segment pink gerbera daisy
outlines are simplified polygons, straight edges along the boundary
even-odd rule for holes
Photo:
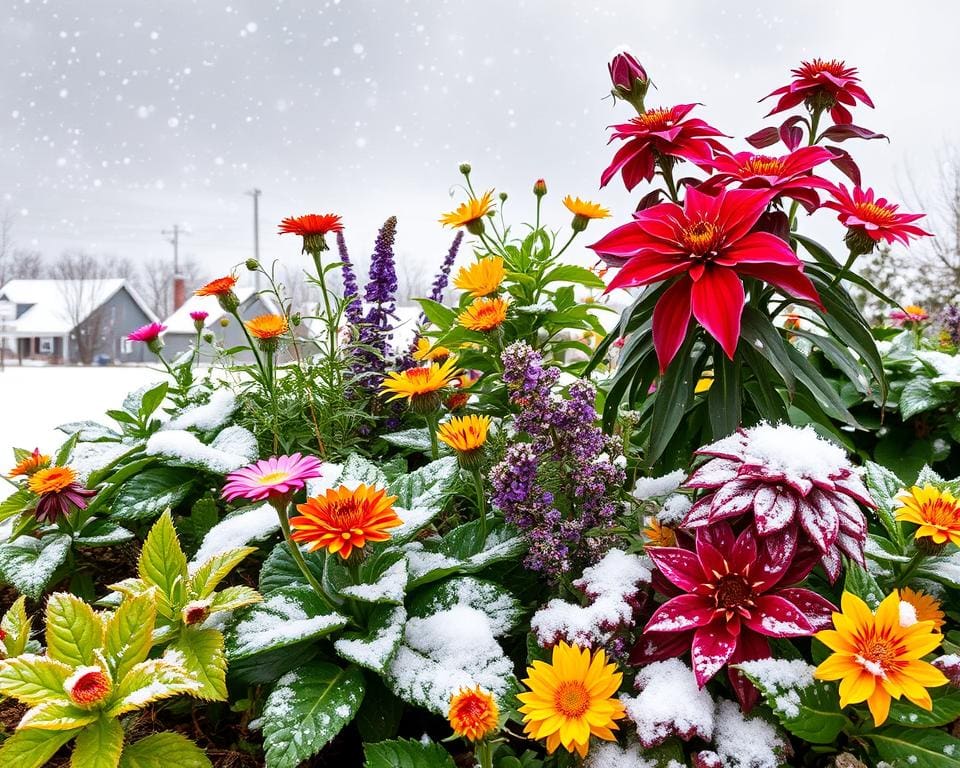
[[[287,500],[296,491],[304,487],[306,480],[321,476],[321,462],[316,458],[295,453],[288,456],[277,456],[261,460],[229,474],[221,496],[228,501],[242,498],[252,501],[268,501]]]
[[[159,323],[150,323],[139,328],[130,333],[127,338],[132,341],[148,343],[155,342],[159,337],[167,328],[163,325]]]

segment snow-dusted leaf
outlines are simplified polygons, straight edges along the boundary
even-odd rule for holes
[[[21,593],[38,600],[58,569],[66,561],[71,545],[71,537],[65,534],[52,534],[37,538],[24,535],[0,545],[0,579],[13,586]]]
[[[667,659],[645,666],[638,672],[636,686],[641,691],[634,697],[623,695],[621,699],[625,706],[627,716],[636,725],[637,735],[645,749],[651,749],[675,737],[687,742],[696,737],[709,742],[713,735],[715,705],[710,692],[699,687],[692,670],[680,659]]]
[[[208,402],[204,404],[191,406],[174,416],[160,428],[164,430],[179,430],[196,429],[206,433],[222,427],[226,425],[239,405],[235,394],[229,389],[225,388],[214,391],[211,395]]]
[[[258,505],[244,508],[230,514],[210,529],[204,537],[202,542],[190,565],[191,572],[195,572],[200,565],[214,555],[255,542],[266,540],[279,530],[279,522],[276,510],[268,502]]]
[[[70,465],[82,483],[86,483],[89,478],[102,473],[109,467],[125,456],[136,450],[129,445],[117,442],[78,442],[71,457]]]
[[[256,438],[250,431],[238,426],[230,426],[220,432],[209,445],[205,445],[192,433],[182,430],[163,431],[156,433],[149,438],[146,445],[146,454],[160,456],[180,465],[194,467],[216,474],[225,474],[240,468],[256,459],[258,455],[258,448]]]
[[[928,465],[925,465],[919,472],[915,485],[922,487],[928,485],[933,485],[938,486],[944,484],[945,482],[944,478],[936,472]]]
[[[395,654],[401,641],[407,616],[405,608],[401,605],[395,606],[383,604],[375,607],[371,613],[367,623],[367,634],[350,633],[335,641],[334,648],[341,657],[382,675]]]
[[[424,428],[412,428],[398,432],[386,434],[380,437],[387,443],[399,448],[429,454],[431,448],[431,444],[429,432]]]
[[[123,521],[133,521],[153,518],[161,514],[165,509],[174,508],[184,500],[194,487],[197,481],[197,472],[188,469],[173,467],[151,467],[135,475],[122,484],[111,505],[110,517]]]
[[[121,756],[118,768],[168,768],[172,766],[179,768],[212,768],[211,762],[197,745],[181,734],[170,732],[163,732],[153,734],[125,747]]]
[[[357,454],[351,454],[345,461],[339,476],[339,483],[361,483],[382,488],[387,487],[388,482],[385,474],[376,464]]]
[[[17,699],[27,705],[36,705],[48,700],[66,700],[64,684],[73,672],[73,667],[57,660],[33,654],[26,654],[7,659],[0,663],[0,694]]]
[[[226,588],[214,594],[210,602],[209,610],[211,614],[225,611],[230,612],[246,606],[261,602],[263,598],[256,590],[246,586],[240,585]]]
[[[78,733],[78,729],[72,729],[59,731],[37,730],[30,729],[16,731],[0,745],[0,765],[16,766],[16,768],[43,768],[58,750]]]
[[[346,617],[331,611],[309,587],[297,586],[286,586],[271,592],[264,601],[246,610],[235,622],[227,634],[226,652],[230,659],[248,657],[255,654],[295,644],[309,639],[321,637],[345,626],[348,622]]]
[[[135,665],[116,687],[112,704],[106,711],[108,716],[114,717],[146,707],[148,704],[180,694],[197,694],[201,685],[180,666],[172,663],[164,657],[145,661]]]
[[[364,697],[364,682],[362,673],[355,667],[341,668],[325,662],[312,662],[280,678],[268,697],[262,713],[266,768],[296,768],[305,760],[318,752],[352,720]]]
[[[960,385],[960,356],[945,353],[931,350],[918,350],[915,355],[935,376],[932,381],[936,384],[952,385]]]
[[[58,730],[67,730],[88,725],[97,719],[97,712],[81,709],[65,699],[50,699],[27,710],[17,727],[25,729]]]
[[[122,406],[123,410],[134,416],[138,416],[143,412],[149,410],[151,414],[153,409],[145,408],[144,405],[152,405],[155,400],[155,394],[161,391],[165,394],[168,386],[166,382],[155,382],[146,384],[131,392],[124,399]]]
[[[397,496],[397,505],[407,509],[422,507],[442,507],[456,482],[459,475],[459,467],[456,457],[449,456],[432,462],[414,471],[400,476],[391,483],[389,489],[391,494]]]
[[[360,569],[360,577],[363,583],[343,587],[340,591],[345,596],[369,603],[384,603],[403,604],[408,578],[407,561],[402,552],[395,550],[381,552],[374,560],[366,561]]]
[[[71,422],[59,425],[56,429],[69,435],[77,434],[80,442],[119,441],[121,437],[120,433],[102,424],[89,420],[83,420],[81,421]]]
[[[178,639],[168,646],[168,650],[179,654],[181,664],[188,674],[201,685],[193,695],[204,700],[224,701],[227,699],[226,672],[227,661],[224,653],[224,637],[217,629],[198,629],[191,627],[182,628]]]
[[[25,652],[31,631],[31,623],[25,609],[26,597],[22,595],[7,609],[0,621],[0,627],[2,638],[0,642],[0,650],[5,658],[12,658]]]
[[[924,378],[914,378],[907,382],[900,395],[899,406],[901,415],[904,421],[924,412],[932,410],[951,400],[951,390],[934,385],[931,380]]]
[[[119,720],[104,716],[100,716],[78,734],[71,758],[71,765],[81,768],[117,768],[123,746],[124,730]]]
[[[448,751],[440,744],[409,739],[396,739],[364,744],[365,768],[456,768],[456,764]]]
[[[257,550],[253,547],[239,547],[225,550],[209,557],[193,570],[189,583],[191,592],[199,599],[203,599],[209,596],[226,576],[244,559]]]
[[[94,651],[103,646],[104,630],[100,616],[83,600],[69,593],[57,592],[48,599],[46,610],[46,634],[47,655],[54,659],[73,666],[89,666],[96,662]]]
[[[82,547],[95,547],[116,546],[136,538],[132,532],[108,520],[96,519],[82,529],[80,534],[74,540],[76,545]]]
[[[282,541],[275,546],[262,565],[259,580],[259,590],[264,596],[283,587],[292,586],[306,587],[307,585],[302,573],[294,560],[286,543]],[[317,553],[302,553],[308,568],[318,581],[322,581],[324,577],[325,550]]]
[[[455,573],[467,574],[476,572],[494,563],[518,558],[528,545],[523,538],[510,528],[500,527],[488,532],[486,538],[482,538],[479,521],[475,520],[457,527],[439,539],[411,542],[403,546],[408,559],[411,578],[410,588],[432,582]]]

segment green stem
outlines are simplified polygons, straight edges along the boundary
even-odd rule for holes
[[[305,579],[323,603],[333,611],[334,607],[326,595],[322,586],[310,570],[297,544],[292,538],[288,515],[285,502],[282,506],[278,504],[275,508],[277,512],[283,536],[291,555]]]
[[[429,413],[424,415],[430,437],[431,445],[431,452],[432,460],[436,461],[439,457],[439,446],[437,436],[437,418],[435,413]]]
[[[202,337],[202,331],[198,330],[197,332],[195,349],[192,363],[195,363],[197,368],[199,368],[200,362],[200,348]]]
[[[661,174],[668,188],[668,192],[673,202],[679,204],[679,200],[678,193],[673,174],[673,168],[671,163],[668,159],[660,161]]]
[[[476,745],[475,752],[480,768],[492,768],[493,764],[493,753],[492,746],[488,741],[484,740]]]
[[[817,109],[811,116],[810,128],[807,146],[814,146],[817,142],[817,133],[818,127],[822,113],[822,109]],[[795,199],[791,205],[788,220],[788,231],[793,231],[793,226],[799,206],[799,202]]]
[[[267,377],[258,349],[251,336],[245,324],[236,309],[231,311],[232,316],[237,320],[243,332],[254,357],[263,381],[266,385]]]
[[[831,288],[838,284],[843,277],[847,274],[852,267],[858,255],[858,254],[851,249],[849,256],[839,272],[833,278],[829,285]]]
[[[474,468],[472,471],[477,497],[478,510],[480,518],[481,541],[485,543],[487,535],[487,522],[486,503],[482,476],[479,468]]]
[[[570,245],[577,236],[578,232],[574,230],[571,236],[556,255],[552,258],[558,259],[565,251]]]
[[[914,573],[926,557],[923,552],[917,551],[901,572],[898,579],[898,585],[902,587],[907,585],[909,579]]]

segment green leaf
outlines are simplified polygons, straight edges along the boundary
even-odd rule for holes
[[[661,457],[680,424],[693,396],[695,386],[694,373],[695,358],[692,352],[695,333],[688,333],[687,338],[661,379],[655,396],[651,420],[649,445],[645,459],[651,465]]]
[[[936,387],[929,379],[917,377],[908,381],[901,392],[899,399],[899,406],[902,418],[906,420],[918,414],[935,409],[951,400],[950,391],[944,391]]]
[[[474,573],[496,563],[517,559],[527,548],[527,541],[516,532],[505,526],[488,531],[486,539],[482,539],[480,521],[473,520],[449,531],[440,541],[432,540],[412,542],[404,547],[408,559],[411,580],[408,589],[425,584],[455,573],[464,574]]]
[[[45,657],[32,654],[25,654],[0,661],[0,694],[11,697],[31,706],[36,705],[48,700],[67,700],[63,685],[73,672],[73,666]]]
[[[960,691],[950,686],[945,686],[940,688],[930,689],[933,706],[931,711],[925,710],[904,699],[892,700],[888,720],[910,728],[934,728],[948,725],[960,718]]]
[[[53,466],[63,466],[67,465],[74,448],[78,442],[79,436],[77,433],[69,437],[60,447],[54,458]]]
[[[71,768],[117,768],[122,750],[124,734],[123,728],[118,720],[101,715],[96,721],[86,727],[78,734],[71,760]]]
[[[158,385],[150,389],[143,393],[138,411],[138,414],[142,422],[146,423],[149,418],[160,405],[166,397],[169,386],[167,382],[163,382]]]
[[[279,542],[264,562],[260,572],[259,587],[260,592],[265,596],[283,587],[290,586],[306,586],[306,582],[298,566],[294,561],[285,542]],[[324,574],[324,559],[322,555],[314,553],[303,553],[308,568],[318,581],[322,581]]]
[[[861,598],[874,612],[882,600],[886,596],[874,577],[866,570],[850,560],[847,564],[846,576],[844,583],[844,590]]]
[[[25,608],[26,596],[21,596],[13,603],[0,620],[0,629],[4,636],[0,643],[5,658],[10,658],[21,655],[26,649],[31,630],[31,623]]]
[[[368,557],[362,564],[359,571],[359,583],[342,587],[339,592],[345,596],[362,602],[403,604],[408,578],[406,558],[402,552],[395,549],[379,551],[374,557]]]
[[[457,318],[457,313],[456,311],[430,299],[416,299],[430,322],[436,326],[443,332],[456,324]]]
[[[222,701],[227,700],[226,673],[227,662],[224,652],[224,637],[217,629],[195,629],[191,627],[186,627],[181,630],[179,637],[168,647],[183,655],[182,665],[200,684],[200,689],[194,694],[198,699]]]
[[[387,434],[380,436],[384,441],[393,446],[410,451],[416,451],[427,454],[431,451],[431,443],[429,433],[426,428],[412,428],[397,432]]]
[[[714,355],[714,381],[707,395],[707,403],[713,439],[718,439],[732,434],[741,424],[741,407],[742,397],[739,367],[735,361],[731,361],[723,354],[718,345]]]
[[[401,643],[407,616],[405,608],[401,605],[397,606],[382,604],[374,607],[369,616],[366,633],[346,633],[334,643],[335,650],[343,658],[379,674],[384,674]]]
[[[114,679],[119,680],[126,676],[132,667],[146,659],[152,646],[152,636],[156,620],[155,592],[151,590],[141,595],[126,598],[106,623],[104,646],[104,655]]]
[[[249,587],[240,585],[226,588],[214,594],[211,599],[209,608],[211,614],[224,611],[231,612],[243,607],[257,603],[262,602],[263,598],[257,591]]]
[[[403,524],[392,532],[392,541],[398,543],[408,540],[430,523],[443,509],[449,496],[454,490],[459,478],[459,466],[456,457],[449,456],[430,463],[414,471],[402,475],[389,484],[389,492],[397,497],[394,507]]]
[[[71,594],[62,592],[51,595],[48,601],[46,611],[46,634],[47,654],[52,658],[75,667],[92,665],[96,662],[94,651],[103,645],[104,629],[100,618],[88,604]]]
[[[138,572],[143,581],[158,587],[161,593],[175,606],[183,601],[183,593],[188,578],[187,561],[179,543],[169,510],[164,512],[151,529],[144,543],[138,564]]]
[[[876,749],[880,759],[898,766],[922,766],[922,768],[960,768],[960,741],[937,729],[916,729],[899,726],[890,726],[871,733],[864,733],[863,737],[871,742]]]
[[[183,693],[196,694],[200,686],[183,668],[165,659],[149,659],[134,666],[128,674],[117,685],[110,699],[110,705],[106,712],[110,717],[118,717],[125,713],[141,709],[154,702]]]
[[[169,768],[173,766],[180,768],[212,768],[212,764],[201,749],[186,737],[177,733],[163,732],[148,736],[126,747],[123,751],[118,768]]]
[[[542,279],[542,284],[546,285],[553,282],[559,282],[576,283],[588,287],[602,290],[606,288],[606,284],[592,271],[584,267],[573,265],[560,265],[547,272]]]
[[[254,547],[243,547],[224,551],[212,556],[197,568],[190,580],[190,590],[199,600],[210,596],[222,580],[247,556],[258,550]]]
[[[95,547],[116,546],[132,540],[136,537],[132,532],[108,520],[96,519],[85,526],[78,536],[74,540],[76,545],[82,547]]]
[[[340,482],[353,481],[383,488],[388,485],[388,480],[385,474],[376,464],[357,454],[350,454],[344,462],[339,479]]]
[[[364,681],[362,673],[355,667],[341,668],[325,662],[313,662],[280,678],[268,697],[262,713],[266,768],[296,768],[305,760],[318,752],[352,720],[364,696]]]
[[[0,521],[4,520],[22,512],[32,509],[35,505],[37,498],[28,488],[22,488],[10,494],[0,505]]]
[[[67,559],[72,541],[67,534],[51,534],[38,538],[23,536],[0,545],[0,579],[13,586],[21,593],[35,600],[39,599],[57,571]]]
[[[365,768],[456,768],[456,764],[450,754],[442,745],[432,742],[425,743],[408,738],[364,744]]]
[[[132,477],[122,484],[111,506],[111,517],[119,520],[130,521],[154,518],[168,508],[175,508],[186,498],[193,489],[197,479],[196,471],[184,468],[168,467],[152,467]]]
[[[58,700],[51,699],[33,707],[26,712],[20,722],[17,728],[24,729],[57,730],[61,731],[70,730],[88,725],[98,718],[97,711],[84,710],[74,705],[65,699]]]
[[[0,747],[0,765],[22,768],[43,768],[59,749],[78,733],[78,729],[51,731],[30,729],[16,731],[13,735],[6,739]]]
[[[380,676],[368,674],[364,676],[366,689],[364,699],[353,721],[361,737],[364,742],[378,742],[395,737],[398,732],[401,719],[405,709],[405,704],[385,686]]]
[[[890,537],[902,551],[905,544],[905,538],[900,526],[895,517],[894,509],[900,506],[896,499],[897,495],[903,488],[903,483],[895,474],[879,464],[866,461],[865,483],[873,499],[877,505],[876,513],[879,520]]]
[[[227,633],[226,649],[229,659],[243,658],[297,643],[309,639],[319,638],[344,627],[348,622],[347,618],[330,610],[310,587],[288,586],[269,593],[263,602],[246,609],[237,619]]]

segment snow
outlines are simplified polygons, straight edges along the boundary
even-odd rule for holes
[[[404,599],[408,576],[406,559],[402,558],[387,569],[375,583],[346,586],[340,590],[343,595],[367,602],[387,601],[400,603]]]
[[[774,425],[763,423],[746,430],[741,439],[745,444],[740,453],[744,458],[745,463],[763,465],[767,476],[782,473],[786,478],[800,477],[828,481],[841,468],[850,468],[847,456],[841,447],[820,437],[812,427],[807,426],[799,428],[788,425]],[[703,451],[709,451],[714,446],[709,446]],[[725,441],[719,441],[715,446]]]
[[[422,542],[417,541],[404,545],[403,550],[407,557],[410,575],[411,579],[418,579],[422,576],[432,571],[458,567],[462,564],[460,560],[438,553],[433,553],[425,550]]]
[[[348,639],[342,638],[335,641],[334,648],[342,657],[382,674],[403,634],[407,616],[405,608],[401,605],[395,608],[386,622],[375,634],[372,639]]]
[[[616,742],[603,742],[595,741],[590,747],[584,768],[659,768],[657,759],[647,760],[641,756],[639,744],[632,744],[625,748],[621,748]]]
[[[931,380],[935,384],[955,384],[960,383],[960,355],[953,355],[931,350],[922,350],[915,352],[917,358],[934,370],[937,376]]]
[[[225,474],[235,470],[255,460],[258,455],[258,448],[255,436],[243,427],[231,426],[220,432],[210,445],[205,445],[192,433],[182,430],[174,430],[157,432],[148,439],[146,446],[146,455],[157,455],[219,474]]]
[[[687,741],[696,736],[709,742],[714,732],[714,703],[709,691],[699,688],[693,673],[687,665],[678,659],[669,659],[642,667],[636,676],[636,685],[642,689],[637,697],[621,696],[627,715],[636,725],[638,737],[646,749],[655,746],[675,735]]]
[[[308,616],[300,603],[286,595],[277,593],[268,597],[252,611],[237,623],[234,632],[236,641],[233,654],[238,657],[248,656],[278,644],[291,644],[335,625],[343,625],[346,620],[337,613]]]
[[[679,469],[660,477],[642,478],[637,479],[633,492],[633,496],[640,501],[664,497],[676,491],[686,478],[687,474],[685,470]]]
[[[595,565],[585,569],[581,578],[573,583],[592,600],[586,607],[557,598],[553,599],[546,606],[535,613],[531,621],[531,628],[541,646],[548,647],[563,639],[572,644],[584,646],[600,645],[606,642],[617,629],[631,627],[633,623],[633,606],[630,601],[644,584],[650,584],[651,574],[640,556],[627,554],[620,549],[612,549]]]
[[[798,691],[813,684],[813,673],[815,668],[802,660],[791,660],[770,658],[739,663],[739,667],[752,678],[765,693],[775,696],[775,708],[787,718],[794,718],[800,715],[800,702]]]
[[[918,618],[916,610],[912,604],[905,600],[901,600],[899,603],[899,622],[901,627],[909,627],[917,623]]]
[[[183,411],[163,425],[162,430],[185,430],[191,428],[198,429],[202,431],[212,431],[225,425],[236,410],[238,405],[236,396],[229,389],[223,388],[214,391],[211,395],[209,401],[202,405],[193,406]]]
[[[243,509],[227,517],[208,531],[190,564],[191,573],[214,555],[233,549],[245,546],[251,542],[267,539],[280,529],[276,510],[268,503],[258,505]]]
[[[75,447],[70,458],[69,465],[77,474],[80,481],[84,483],[91,473],[101,470],[126,453],[131,450],[132,446],[121,443],[109,442],[80,442]]]
[[[714,748],[725,768],[779,768],[782,764],[781,756],[786,744],[773,725],[759,717],[745,717],[736,703],[725,699],[718,705],[715,717]]]
[[[656,516],[659,522],[664,525],[671,526],[679,525],[687,516],[692,506],[692,502],[690,498],[682,494],[673,494],[664,501],[661,510]]]

